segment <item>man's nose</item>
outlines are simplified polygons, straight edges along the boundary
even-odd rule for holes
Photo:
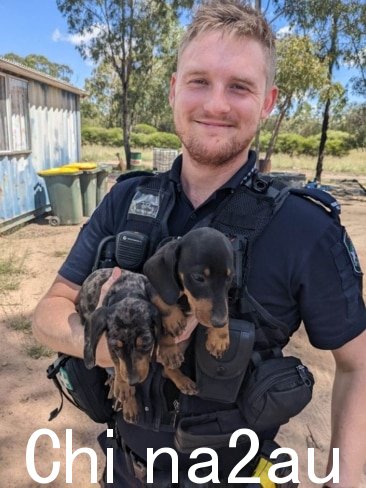
[[[225,114],[230,111],[230,107],[224,87],[220,86],[212,86],[210,91],[208,91],[206,100],[203,107],[205,111],[209,114],[216,115]]]

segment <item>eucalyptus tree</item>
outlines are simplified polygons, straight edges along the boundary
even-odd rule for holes
[[[270,158],[275,145],[281,124],[286,116],[294,105],[300,103],[308,96],[319,92],[323,87],[326,82],[326,73],[324,65],[315,54],[315,46],[308,37],[287,35],[277,42],[277,69],[276,84],[279,89],[279,94],[276,111],[276,119],[265,158],[266,163]]]
[[[23,57],[15,53],[6,53],[1,56],[7,59],[19,63],[25,66],[45,73],[51,76],[70,83],[70,79],[74,71],[66,64],[61,64],[53,62],[43,55],[37,54],[30,54]]]
[[[192,6],[194,0],[174,0],[170,2],[159,0],[56,0],[58,8],[66,18],[70,32],[80,34],[83,41],[78,47],[82,56],[91,58],[97,63],[103,60],[111,65],[119,79],[121,91],[121,117],[126,159],[128,167],[130,167],[130,132],[135,117],[139,99],[149,81],[155,59],[165,55],[165,50],[169,48],[169,41],[172,37],[172,29],[176,28],[181,10]]]
[[[361,46],[365,46],[366,35],[364,22],[366,6],[364,0],[296,0],[273,0],[277,12],[288,18],[294,31],[309,34],[316,44],[318,57],[327,63],[328,93],[323,100],[322,128],[317,161],[315,178],[320,182],[322,173],[327,131],[329,126],[330,110],[334,92],[331,88],[335,70],[341,62],[348,61],[353,52],[355,65],[360,67],[356,57],[357,49]]]

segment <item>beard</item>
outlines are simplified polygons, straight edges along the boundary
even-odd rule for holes
[[[176,125],[176,132],[186,150],[191,158],[198,163],[202,165],[216,167],[222,166],[229,163],[242,153],[249,147],[254,136],[243,139],[238,139],[232,138],[218,144],[213,147],[206,143],[202,143],[199,137],[180,131]]]

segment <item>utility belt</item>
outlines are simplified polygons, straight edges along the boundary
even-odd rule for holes
[[[197,329],[194,342],[195,378],[199,391],[199,395],[189,396],[181,394],[174,404],[174,412],[169,408],[164,397],[163,385],[167,380],[162,377],[161,365],[153,363],[147,380],[136,387],[136,397],[140,406],[138,425],[149,430],[169,432],[174,433],[174,446],[180,453],[189,453],[196,448],[203,447],[218,448],[227,447],[232,433],[239,428],[248,428],[259,434],[276,429],[301,411],[311,400],[314,381],[313,375],[301,362],[298,358],[292,356],[284,357],[279,348],[263,351],[253,351],[255,331],[255,325],[247,320],[230,319],[229,327],[230,335],[230,346],[221,359],[217,359],[208,353],[205,346],[206,334],[202,326]],[[90,370],[86,369],[81,359],[61,356],[49,369],[48,374],[56,383],[61,383],[60,392],[64,394],[96,422],[113,422],[113,413],[110,400],[107,399],[108,389],[104,384],[107,376],[105,371],[97,367]],[[53,413],[52,418],[59,413],[60,408]]]
[[[251,488],[296,488],[299,484],[289,481],[277,485],[272,479],[269,469],[277,464],[287,463],[291,460],[288,454],[282,453],[271,460],[271,454],[280,447],[274,440],[265,440],[260,443],[260,447],[258,453],[236,474],[236,478],[242,477],[251,478],[260,478],[260,485],[256,482],[240,483],[240,487]],[[133,451],[122,441],[119,445],[122,449],[126,464],[129,474],[147,487],[171,488],[173,486],[178,486],[172,484],[172,473],[168,470],[161,470],[154,468],[154,476],[153,483],[147,483],[147,463]],[[225,465],[223,470],[218,469],[220,483],[220,487],[226,487],[237,486],[237,483],[229,483],[228,478],[236,464],[231,463]],[[188,477],[188,468],[179,470],[178,475],[179,482],[179,488],[194,488],[198,485]],[[275,473],[278,478],[284,478],[291,473],[291,466],[283,466],[277,468]],[[198,477],[203,478],[210,475],[212,468],[200,468]],[[212,488],[217,485],[210,481],[198,484],[204,488]],[[248,449],[242,451],[242,457],[237,462],[241,461],[250,449],[248,444]]]

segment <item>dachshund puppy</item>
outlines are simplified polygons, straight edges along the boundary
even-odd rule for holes
[[[121,277],[116,280],[107,293],[100,308],[96,309],[102,286],[111,275],[113,269],[99,269],[92,273],[84,282],[80,291],[76,308],[80,315],[85,331],[84,362],[89,369],[95,366],[95,360],[96,348],[102,334],[105,330],[109,350],[114,364],[115,376],[110,382],[112,395],[116,399],[115,408],[122,406],[124,420],[133,423],[137,421],[138,409],[135,397],[135,385],[144,381],[148,375],[150,359],[154,349],[156,331],[161,325],[161,319],[158,310],[150,301],[147,293],[148,279],[143,275],[123,270]]]
[[[151,300],[161,312],[163,326],[165,333],[159,341],[159,354],[169,376],[176,384],[186,378],[178,369],[184,359],[184,351],[187,345],[186,341],[182,344],[176,342],[174,338],[182,333],[186,327],[187,315],[190,313],[194,315],[199,323],[207,328],[206,348],[213,356],[220,358],[229,346],[228,292],[233,278],[234,270],[233,250],[229,239],[222,233],[212,228],[203,227],[192,230],[180,239],[170,241],[159,249],[145,264],[143,270],[156,292],[152,295]]]

